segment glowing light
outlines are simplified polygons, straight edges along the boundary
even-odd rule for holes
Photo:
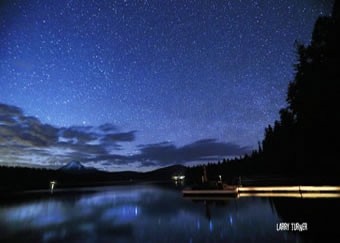
[[[239,192],[243,192],[262,191],[284,191],[295,192],[306,191],[310,192],[331,191],[340,191],[340,186],[273,186],[267,187],[263,186],[265,187],[239,187],[238,190]]]
[[[299,193],[239,193],[239,197],[283,197],[302,198],[340,198],[340,193],[320,193],[310,192],[308,193],[303,192]]]
[[[239,193],[239,196],[242,197],[288,197],[301,198],[301,194],[299,193],[276,193],[266,192],[264,193]]]
[[[267,186],[269,187],[263,186],[261,187],[231,187],[227,189],[221,190],[183,190],[182,192],[185,198],[186,199],[199,200],[197,199],[212,200],[212,195],[214,198],[214,200],[223,200],[232,199],[233,196],[237,198],[242,197],[286,197],[309,198],[340,198],[340,186]],[[199,198],[193,198],[189,196],[202,196]],[[226,197],[220,197],[224,195]]]
[[[238,190],[240,192],[244,192],[261,191],[299,191],[300,186],[281,186],[267,187],[263,186],[265,187],[239,187]]]
[[[213,230],[213,226],[212,221],[209,222],[209,227],[211,233]]]
[[[177,180],[184,180],[185,178],[185,176],[181,175],[177,175],[179,176],[172,176],[172,179],[176,181]]]
[[[340,198],[340,193],[301,193],[301,197],[304,198]]]
[[[300,186],[300,190],[303,191],[340,191],[340,186]]]
[[[54,189],[54,188],[56,184],[56,181],[50,181],[50,190],[52,194]]]

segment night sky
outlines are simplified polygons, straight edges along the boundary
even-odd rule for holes
[[[296,60],[294,40],[309,44],[314,23],[318,16],[331,14],[332,1],[307,0],[285,1],[274,0],[252,1],[214,0],[208,1],[158,1],[60,0],[0,1],[0,164],[50,167],[54,168],[76,159],[87,166],[114,171],[121,170],[136,170],[143,171],[174,164],[195,164],[242,155],[257,147],[257,142],[263,139],[265,127],[279,117],[278,112],[284,106],[288,83],[293,79]]]

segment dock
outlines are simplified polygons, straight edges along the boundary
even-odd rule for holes
[[[249,193],[254,192],[340,192],[340,186],[265,186],[251,187],[247,186],[249,187],[237,187],[237,191],[240,192],[245,192]]]
[[[224,195],[228,195],[237,194],[238,192],[236,188],[234,190],[230,189],[226,190],[184,190],[181,192],[185,195],[189,195],[194,196],[204,195],[208,196],[209,195],[213,196]]]
[[[207,198],[205,199],[214,198],[228,198],[251,197],[287,197],[310,198],[320,198],[327,197],[340,198],[340,186],[262,186],[254,187],[246,186],[248,187],[236,186],[226,186],[225,189],[215,190],[182,190],[183,195],[186,199],[195,198]]]

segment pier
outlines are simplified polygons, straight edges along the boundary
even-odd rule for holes
[[[340,198],[340,186],[262,186],[256,187],[228,186],[227,189],[215,190],[182,190],[183,196],[187,199],[198,199],[196,200],[205,199],[216,200],[216,198],[229,198],[252,197],[284,197],[307,198]]]

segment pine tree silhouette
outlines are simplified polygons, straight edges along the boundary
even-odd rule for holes
[[[245,156],[240,159],[236,158],[223,163],[219,166],[225,176],[234,176],[244,174],[268,174],[326,175],[338,173],[338,158],[337,154],[338,148],[339,130],[338,105],[340,81],[340,5],[339,0],[335,0],[332,15],[318,17],[314,27],[311,43],[306,47],[296,41],[297,57],[297,64],[295,64],[295,78],[288,86],[287,99],[287,107],[280,110],[280,120],[274,122],[274,126],[269,125],[265,130],[265,138],[259,146],[258,151],[253,151],[251,156]],[[188,170],[188,174],[192,177],[199,176],[199,166]],[[207,173],[215,173],[218,167],[211,164],[207,168]]]

